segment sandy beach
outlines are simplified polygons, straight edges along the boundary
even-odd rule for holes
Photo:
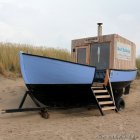
[[[107,112],[105,116],[101,116],[99,111],[96,107],[89,110],[87,107],[83,108],[59,110],[54,109],[49,111],[50,117],[49,119],[44,119],[40,116],[38,112],[33,112],[6,114],[0,114],[0,140],[59,140],[107,140],[111,139],[118,140],[131,140],[140,139],[140,80],[135,80],[132,85],[131,90],[129,95],[124,96],[125,102],[126,102],[126,106],[125,110],[119,113],[112,111]],[[0,110],[10,108],[17,108],[26,90],[26,88],[22,79],[23,78],[15,79],[11,79],[5,78],[0,75]],[[25,104],[26,107],[34,107],[34,103],[28,98]]]

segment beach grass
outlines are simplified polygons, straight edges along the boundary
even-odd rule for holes
[[[50,57],[59,59],[63,60],[72,61],[70,52],[69,51],[65,49],[55,48],[46,47],[29,45],[25,44],[21,44],[7,43],[0,43],[0,74],[7,76],[10,75],[21,75],[19,63],[19,52],[22,51],[26,53],[34,54],[37,55]],[[136,65],[138,69],[138,77],[140,77],[140,57],[137,57],[136,61]]]
[[[136,61],[136,65],[138,70],[137,71],[137,76],[140,77],[140,56],[138,57],[137,57]]]
[[[40,46],[35,46],[23,44],[4,43],[3,43],[0,43],[0,74],[2,74],[6,76],[8,74],[18,74],[20,75],[19,57],[19,52],[22,51],[26,53],[29,53],[37,55],[50,57],[55,58],[57,58],[63,60],[71,61],[71,56],[69,51],[65,49],[56,48],[44,47]]]

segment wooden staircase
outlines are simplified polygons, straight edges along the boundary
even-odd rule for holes
[[[91,88],[92,91],[97,103],[99,109],[101,114],[104,115],[104,111],[109,110],[113,110],[117,112],[118,112],[117,108],[116,107],[114,97],[112,88],[109,77],[109,72],[110,71],[106,70],[105,79],[104,77],[104,82],[102,83],[97,83],[99,82],[93,83],[93,84]],[[108,89],[105,87],[107,86],[109,85],[109,89],[110,88],[108,92]]]

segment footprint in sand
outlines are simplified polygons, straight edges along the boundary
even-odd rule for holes
[[[0,103],[2,103],[3,102],[1,97],[0,99]]]
[[[14,91],[9,92],[11,96],[16,95],[17,95],[16,91],[12,90]]]

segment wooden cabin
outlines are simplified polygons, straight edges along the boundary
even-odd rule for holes
[[[136,58],[136,48],[135,44],[127,39],[116,34],[106,35],[102,35],[101,32],[102,34],[101,28],[102,30],[101,23],[99,23],[98,30],[98,36],[94,37],[84,38],[80,39],[72,40],[72,45],[71,49],[73,61],[78,63],[83,64],[94,66],[96,66],[98,70],[99,69],[118,69],[127,70],[136,69],[135,56]]]

